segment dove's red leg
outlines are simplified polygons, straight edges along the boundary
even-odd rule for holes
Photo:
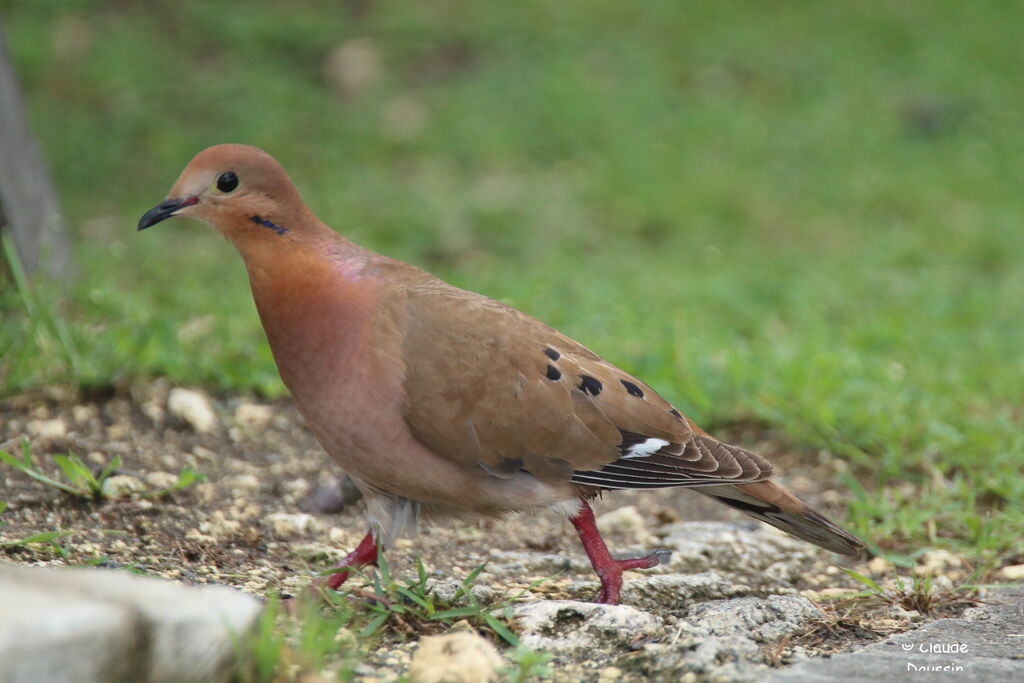
[[[336,565],[333,569],[350,568],[357,568],[369,564],[376,565],[378,557],[378,547],[371,530],[362,540],[355,550],[350,553]],[[329,575],[325,584],[328,589],[336,590],[353,573],[341,571]]]
[[[616,560],[612,557],[596,526],[593,510],[585,500],[581,500],[581,510],[570,519],[577,531],[589,559],[601,582],[601,591],[596,602],[603,604],[618,604],[620,591],[623,583],[622,574],[623,570],[651,568],[668,559],[668,550],[656,550],[646,557]]]

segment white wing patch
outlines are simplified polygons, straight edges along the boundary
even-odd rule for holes
[[[670,444],[670,441],[651,437],[630,447],[623,453],[623,458],[641,458],[653,455],[662,448]]]

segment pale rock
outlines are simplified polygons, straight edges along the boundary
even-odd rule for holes
[[[178,479],[177,475],[164,471],[155,471],[145,474],[144,479],[146,485],[155,490],[163,490],[171,488],[177,484]]]
[[[211,462],[219,462],[221,459],[218,453],[200,445],[196,445],[192,450],[191,455],[199,459]]]
[[[673,551],[671,561],[647,571],[651,573],[684,573],[717,571],[727,579],[763,589],[775,589],[791,586],[815,565],[815,558],[823,552],[804,542],[788,536],[766,525],[755,522],[681,522],[662,527],[657,531],[662,543]]]
[[[352,536],[351,532],[340,527],[331,527],[327,533],[327,538],[330,543],[342,546],[349,544],[352,540]]]
[[[105,479],[101,486],[101,493],[108,498],[115,499],[126,498],[136,493],[140,493],[146,490],[145,484],[136,477],[128,475],[114,475]]]
[[[463,583],[452,579],[444,579],[428,578],[425,587],[426,591],[433,594],[440,600],[451,603],[459,593]],[[494,602],[500,597],[498,592],[490,586],[475,584],[470,587],[470,592],[477,602],[483,604],[490,604]]]
[[[26,429],[31,436],[42,438],[57,438],[66,436],[67,432],[67,425],[63,419],[59,418],[53,419],[31,420],[26,424]]]
[[[592,571],[591,564],[585,559],[555,554],[546,554],[533,552],[507,551],[496,548],[492,548],[488,551],[491,558],[486,571],[496,575],[550,575],[563,571],[570,571],[583,572]]]
[[[646,534],[646,525],[643,517],[635,506],[627,505],[603,514],[596,518],[596,523],[599,531],[603,534],[621,534],[635,538]]]
[[[460,631],[441,635],[425,637],[421,639],[408,669],[409,680],[413,683],[487,683],[500,680],[499,670],[503,665],[503,661],[492,644],[478,634],[466,631]]]
[[[914,573],[918,575],[923,575],[930,574],[934,575],[948,570],[962,567],[964,563],[962,558],[944,549],[939,549],[925,552],[920,561],[914,569]]]
[[[227,478],[225,482],[228,487],[232,489],[236,489],[243,492],[253,492],[259,490],[261,483],[260,478],[252,474],[239,474]]]
[[[166,580],[139,577],[126,572],[96,569],[59,569],[0,565],[0,678],[4,683],[69,682],[118,683],[143,680],[154,683],[228,682],[236,655],[236,638],[253,628],[263,608],[257,598],[223,586],[186,587]]]
[[[90,405],[75,405],[72,409],[72,415],[75,423],[81,426],[86,426],[92,419],[96,417],[96,409]]]
[[[267,426],[273,417],[274,412],[271,407],[266,405],[246,402],[241,404],[235,409],[234,416],[236,423],[245,427],[255,429],[259,429]]]
[[[657,637],[663,633],[662,619],[628,605],[607,605],[564,600],[542,600],[513,606],[512,612],[521,641],[527,647],[552,653],[569,655],[584,653],[594,650],[612,650],[623,649],[637,639]]]
[[[699,602],[750,595],[753,591],[750,587],[728,581],[715,571],[697,574],[646,575],[639,578],[625,580],[621,593],[623,602],[643,608],[672,610],[685,608]]]
[[[1024,564],[1017,565],[1013,565],[1002,567],[998,573],[1004,579],[1011,581],[1024,581]]]
[[[30,589],[23,583],[12,580],[9,567],[0,564],[0,679],[6,683],[34,683],[41,680],[50,683],[98,683],[102,681],[121,682],[131,680],[132,672],[138,670],[137,653],[145,648],[145,639],[138,615],[115,605],[104,604],[87,595],[77,595],[67,590],[55,595],[47,586]]]
[[[699,603],[690,608],[677,622],[671,634],[660,643],[647,645],[643,650],[626,660],[629,669],[653,680],[759,681],[769,672],[763,647],[803,633],[814,620],[820,618],[820,612],[810,601],[803,597],[774,595],[767,598],[750,597]]]
[[[211,482],[202,482],[197,484],[193,488],[196,496],[203,502],[209,503],[218,499],[220,495],[216,485]]]
[[[304,513],[273,513],[264,519],[276,536],[281,537],[312,533],[321,529],[320,523],[314,516]]]
[[[297,478],[282,483],[282,488],[286,496],[292,497],[294,499],[301,498],[307,495],[311,491],[312,487],[308,480],[304,478]]]
[[[871,559],[867,564],[869,572],[876,575],[880,575],[893,570],[894,566],[887,560],[880,556]]]
[[[165,422],[166,416],[166,412],[160,402],[153,400],[142,402],[140,407],[142,411],[155,425],[160,426]]]
[[[226,518],[223,512],[215,509],[208,520],[201,523],[199,528],[202,532],[217,538],[224,539],[233,537],[240,533],[242,526],[240,522],[236,520]]]
[[[193,390],[176,387],[170,391],[167,402],[168,410],[171,414],[189,424],[196,431],[200,433],[207,433],[215,431],[218,425],[218,420],[210,401],[206,394],[200,391]]]
[[[217,539],[211,535],[203,533],[198,529],[194,528],[185,533],[185,538],[191,540],[208,545],[217,545]]]

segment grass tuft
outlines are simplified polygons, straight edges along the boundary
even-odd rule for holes
[[[307,595],[289,601],[287,609],[277,598],[270,601],[255,632],[237,643],[242,665],[236,679],[241,683],[264,683],[296,680],[299,672],[336,676],[338,680],[349,680],[369,649],[382,640],[406,640],[443,633],[455,628],[470,628],[507,647],[511,664],[502,671],[509,681],[524,682],[548,675],[550,656],[522,646],[508,624],[510,607],[523,593],[482,604],[474,594],[474,584],[486,565],[479,565],[463,579],[450,597],[440,598],[428,585],[428,574],[421,558],[417,556],[415,579],[403,580],[394,577],[385,558],[379,555],[379,566],[365,571],[354,571],[349,581],[362,580],[362,586],[339,591],[322,590],[319,600]],[[541,579],[524,590],[530,590],[548,579]]]
[[[6,451],[0,451],[0,461],[31,478],[72,497],[98,502],[104,500],[108,495],[106,484],[122,464],[120,457],[116,456],[100,468],[91,469],[75,454],[54,454],[52,458],[64,479],[52,477],[42,472],[35,463],[29,439],[22,439],[20,458]],[[156,497],[166,496],[176,491],[180,491],[206,479],[204,475],[187,466],[181,469],[174,484],[168,487],[140,493],[141,496]]]

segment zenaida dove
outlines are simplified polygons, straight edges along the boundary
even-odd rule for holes
[[[246,265],[255,302],[282,379],[321,446],[346,471],[366,498],[370,530],[358,547],[337,566],[352,567],[377,562],[378,551],[404,532],[413,532],[421,511],[443,516],[466,512],[490,515],[547,507],[563,511],[574,525],[602,584],[598,602],[617,603],[624,570],[656,566],[666,550],[636,559],[614,560],[599,534],[588,501],[603,490],[688,487],[802,539],[838,553],[855,555],[865,544],[769,480],[774,468],[764,457],[714,439],[639,380],[554,329],[507,305],[450,285],[417,268],[357,246],[322,223],[305,204],[284,170],[270,155],[254,147],[226,143],[201,151],[186,167],[165,200],[140,218],[139,231],[173,216],[190,216],[209,223],[236,246]],[[338,588],[349,572],[332,573],[327,587]]]

